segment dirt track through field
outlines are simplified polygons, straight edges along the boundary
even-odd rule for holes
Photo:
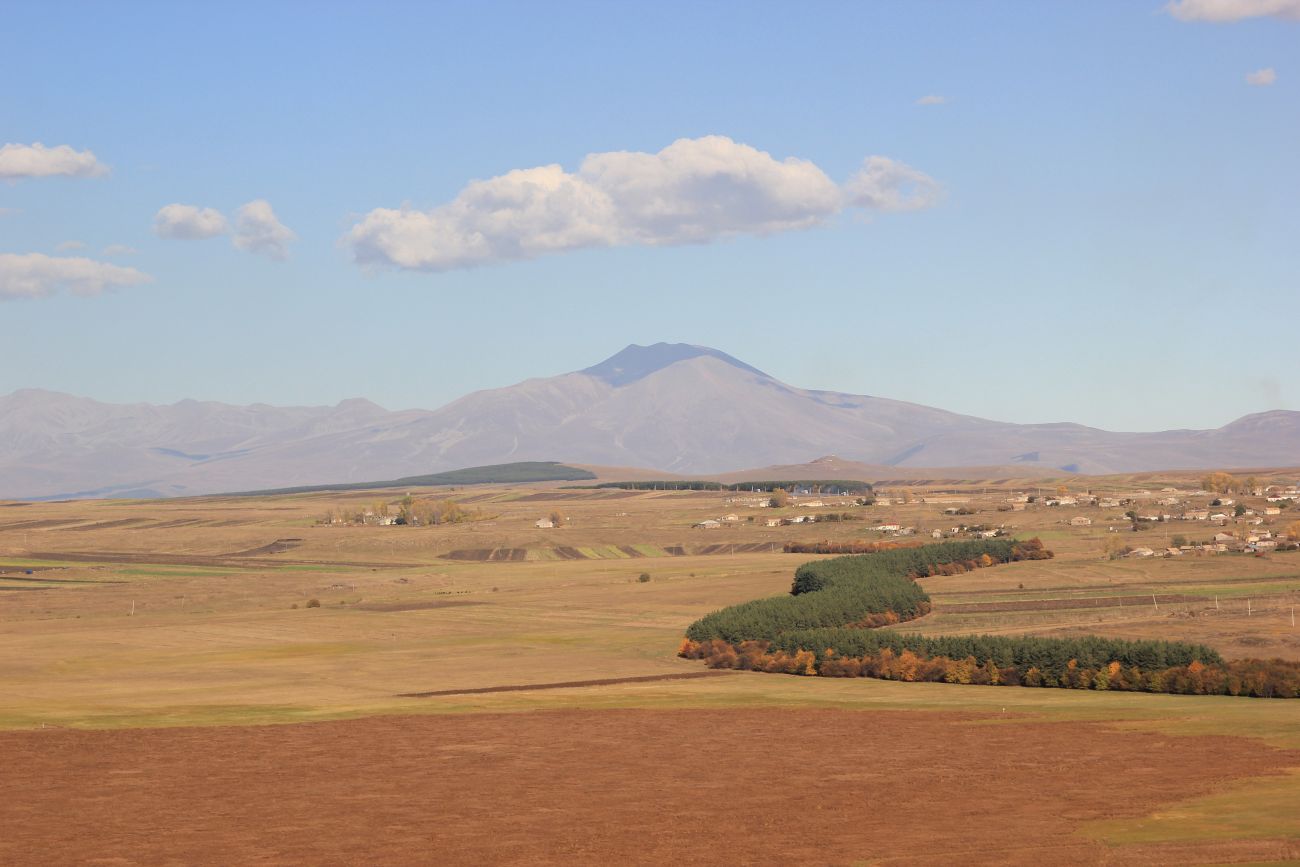
[[[1300,855],[1296,843],[1266,841],[1113,849],[1072,834],[1091,819],[1142,815],[1249,777],[1300,764],[1300,754],[1226,737],[1179,738],[1081,723],[998,721],[938,713],[765,709],[758,710],[582,711],[395,717],[279,726],[101,731],[52,730],[0,733],[0,864],[678,864],[845,864],[876,859],[903,864],[1167,864]]]
[[[664,681],[672,681],[721,676],[735,673],[730,671],[709,671],[640,676],[531,684],[494,686],[468,689],[402,693],[397,697],[430,697],[510,692],[547,690]]]

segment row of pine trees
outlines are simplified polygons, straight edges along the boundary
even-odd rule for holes
[[[930,599],[915,579],[967,571],[1019,560],[1051,557],[1039,540],[991,539],[923,545],[811,562],[798,567],[790,595],[747,602],[711,613],[689,627],[679,655],[704,660],[712,667],[824,676],[873,677],[893,680],[1272,697],[1300,697],[1300,663],[1281,660],[1238,660],[1226,663],[1216,651],[1204,645],[1156,640],[1130,640],[1088,636],[1066,638],[978,635],[934,637],[873,629],[918,618],[930,610]]]

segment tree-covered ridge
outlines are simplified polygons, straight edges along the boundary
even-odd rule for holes
[[[941,543],[810,562],[798,567],[790,595],[746,602],[711,613],[689,626],[680,655],[705,660],[710,666],[825,676],[866,676],[900,680],[1284,697],[1300,697],[1300,664],[1281,660],[1224,661],[1214,649],[1198,644],[1152,640],[1128,640],[1099,637],[1049,638],[1026,636],[924,636],[871,628],[911,620],[928,613],[931,601],[916,579],[939,574],[953,574],[1017,560],[1050,558],[1039,540],[1017,541],[998,539]]]
[[[518,484],[538,482],[587,480],[597,478],[591,471],[554,462],[541,462],[529,461],[467,468],[387,480],[303,486],[246,492],[241,496],[266,495],[282,495],[321,492],[411,487],[493,484]]]

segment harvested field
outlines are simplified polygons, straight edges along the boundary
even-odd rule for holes
[[[1157,603],[1205,603],[1205,597],[1182,594],[1148,594],[1139,596],[1115,596],[1011,601],[962,603],[949,603],[936,606],[936,611],[955,614],[1024,611],[1045,611],[1050,610],[1119,607],[1145,607]]]
[[[1182,738],[1086,723],[1041,723],[940,713],[765,709],[672,711],[582,711],[379,718],[298,725],[95,732],[51,729],[0,734],[0,762],[9,770],[0,780],[0,860],[6,863],[469,864],[666,864],[721,859],[734,864],[847,864],[880,859],[893,863],[1178,864],[1300,855],[1300,843],[1273,840],[1117,846],[1094,842],[1076,832],[1089,821],[1140,816],[1300,762],[1300,755],[1229,737]]]
[[[55,528],[84,523],[85,518],[70,519],[63,519],[31,520],[0,525],[0,531],[20,531]]]
[[[151,523],[155,520],[151,518],[129,518],[118,520],[68,526],[57,528],[62,532],[80,532],[137,527]]]
[[[782,552],[785,543],[771,542],[711,544],[689,548],[679,545],[658,546],[643,544],[609,545],[579,547],[571,546],[558,546],[551,548],[498,548],[456,549],[440,555],[443,559],[467,562],[511,562],[559,560],[605,560],[692,556],[711,556],[745,554],[769,554]]]
[[[267,560],[254,559],[243,553],[215,556],[142,552],[143,553],[104,551],[78,552],[48,552],[38,551],[24,554],[27,559],[79,563],[131,564],[191,566],[204,567],[305,565],[322,567],[402,568],[417,567],[423,564],[361,561],[332,561],[286,560],[281,559]]]
[[[353,610],[384,612],[399,612],[433,610],[446,608],[485,605],[485,602],[470,600],[444,600],[425,602],[363,603],[352,606]]]

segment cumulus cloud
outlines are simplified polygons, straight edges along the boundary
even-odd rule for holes
[[[215,209],[182,204],[169,204],[160,209],[154,217],[154,233],[163,239],[192,240],[211,238],[227,232],[227,222],[225,217]]]
[[[127,245],[116,244],[106,246],[103,250],[103,255],[112,256],[118,256],[133,255],[139,252],[136,249]]]
[[[57,244],[55,250],[62,252],[84,249],[87,246],[85,242],[78,240],[68,240]]]
[[[1274,69],[1270,67],[1268,68],[1263,68],[1247,74],[1246,79],[1247,83],[1253,86],[1269,86],[1275,83],[1276,79],[1276,74]]]
[[[0,147],[0,179],[10,180],[55,176],[86,177],[106,174],[108,170],[90,150],[78,151],[67,145],[52,147],[37,142],[30,145],[8,143]]]
[[[1215,23],[1229,23],[1251,18],[1266,17],[1300,20],[1300,0],[1172,0],[1163,8],[1173,17],[1183,21],[1199,21]]]
[[[451,202],[429,210],[378,208],[367,213],[344,238],[358,264],[440,271],[494,262],[535,258],[544,254],[591,247],[700,243],[743,234],[766,234],[801,229],[823,223],[849,206],[899,210],[922,208],[937,199],[938,183],[919,171],[882,157],[868,158],[864,172],[878,159],[891,168],[891,178],[874,178],[875,196],[858,177],[843,189],[812,162],[795,158],[782,159],[722,136],[678,140],[657,153],[618,151],[588,155],[573,174],[556,165],[515,170],[501,176],[469,183]]]
[[[136,269],[79,257],[53,257],[38,253],[14,254],[0,254],[0,299],[40,298],[65,290],[83,296],[97,295],[106,289],[149,282],[152,277]]]
[[[238,209],[233,243],[235,247],[246,252],[262,254],[278,260],[285,260],[288,255],[287,244],[297,239],[297,235],[278,220],[270,204],[266,200],[258,199],[245,204]]]
[[[903,211],[918,210],[933,206],[941,199],[942,189],[934,179],[922,172],[903,163],[881,156],[871,156],[864,161],[863,166],[849,181],[845,188],[851,204],[858,207],[886,211]]]
[[[924,106],[937,105],[941,105],[947,103],[947,98],[940,95],[926,95],[916,100],[915,104]]]

